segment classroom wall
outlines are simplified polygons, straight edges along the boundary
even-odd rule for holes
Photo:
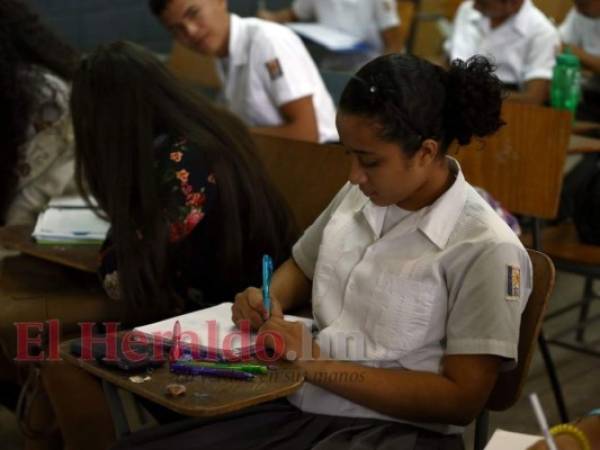
[[[33,7],[42,14],[44,20],[71,43],[82,50],[88,50],[99,44],[120,39],[128,39],[146,46],[155,51],[165,53],[169,52],[171,47],[171,40],[168,34],[158,23],[149,11],[146,0],[28,0]],[[229,0],[231,10],[243,16],[255,15],[259,0]],[[268,0],[266,5],[270,8],[280,8],[290,4],[292,0]]]

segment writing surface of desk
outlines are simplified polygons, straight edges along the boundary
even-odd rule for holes
[[[101,379],[104,385],[118,433],[123,434],[131,431],[124,414],[122,399],[114,392],[116,387],[149,400],[180,414],[195,417],[209,417],[227,414],[255,405],[284,397],[293,393],[301,387],[304,381],[303,374],[287,362],[276,362],[277,370],[270,371],[265,375],[259,375],[251,381],[245,381],[198,376],[188,377],[171,374],[167,362],[160,368],[153,369],[150,375],[151,379],[143,383],[136,384],[129,379],[136,372],[127,372],[104,366],[95,361],[84,361],[70,353],[70,341],[61,343],[61,357],[67,362],[75,365]],[[165,388],[170,382],[186,385],[186,393],[178,397],[167,396]],[[140,375],[145,376],[144,370]]]
[[[86,272],[95,273],[99,264],[98,256],[100,247],[96,244],[84,245],[42,245],[38,244],[32,239],[31,234],[33,230],[33,226],[27,225],[16,225],[0,228],[0,246],[49,261]]]
[[[570,154],[589,153],[593,153],[600,152],[600,139],[578,135],[574,134],[570,136],[569,142],[568,153]]]
[[[585,135],[589,133],[600,133],[600,122],[580,121],[574,121],[572,128],[572,133],[579,135]]]

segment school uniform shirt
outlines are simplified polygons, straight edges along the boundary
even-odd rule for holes
[[[320,142],[339,141],[338,134],[335,125],[335,106],[312,59],[300,39],[289,29],[281,25],[254,18],[241,18],[234,14],[230,14],[230,27],[229,56],[221,60],[218,66],[220,75],[224,84],[224,93],[230,109],[239,116],[251,127],[272,127],[284,125],[285,121],[280,111],[282,105],[311,95],[317,119]]]
[[[600,18],[589,18],[580,13],[573,7],[560,27],[560,34],[563,42],[580,47],[586,52],[592,55],[600,56]]]
[[[465,60],[477,54],[490,58],[497,67],[496,73],[502,82],[522,88],[526,81],[536,79],[551,79],[555,60],[555,53],[560,41],[556,28],[542,12],[534,6],[531,0],[526,0],[518,12],[496,28],[491,28],[490,20],[475,9],[473,1],[469,0],[461,4],[455,18],[453,34],[446,43],[446,49],[450,58]]]
[[[576,8],[572,8],[560,28],[560,34],[563,42],[577,46],[581,48],[587,53],[596,56],[600,56],[600,18],[589,18],[578,12]],[[584,84],[584,88],[590,89],[597,93],[600,93],[600,74],[597,74],[592,77]]]
[[[475,354],[496,355],[504,359],[503,368],[513,368],[517,359],[520,319],[532,288],[532,268],[527,252],[511,229],[465,180],[456,160],[448,158],[456,179],[451,187],[431,205],[414,212],[402,210],[396,206],[382,207],[374,205],[356,186],[346,185],[292,249],[293,258],[307,277],[313,281],[312,302],[314,319],[319,331],[315,338],[325,354],[336,360],[350,360],[366,366],[440,373],[443,355]],[[330,415],[376,418],[394,421],[403,421],[362,406],[310,383],[288,398],[294,405],[307,412]],[[446,434],[461,432],[462,428],[440,424],[414,424]]]
[[[18,176],[18,184],[13,198],[6,212],[5,221],[6,225],[25,224],[34,224],[39,213],[53,197],[76,192],[74,181],[74,140],[69,105],[70,88],[63,80],[40,68],[33,68],[31,73],[23,74],[26,80],[37,72],[39,81],[34,98],[33,112],[27,134],[27,140],[19,150],[19,158],[15,169]]]
[[[325,26],[339,30],[356,37],[369,44],[374,55],[380,54],[384,49],[384,43],[381,37],[381,32],[387,29],[398,26],[400,22],[397,9],[397,4],[395,0],[295,0],[292,5],[293,12],[301,21],[315,21]]]

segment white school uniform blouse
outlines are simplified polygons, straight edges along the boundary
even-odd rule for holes
[[[480,54],[490,58],[497,67],[496,74],[504,83],[517,85],[521,87],[528,81],[534,79],[551,79],[555,60],[555,54],[560,42],[558,31],[545,15],[532,4],[531,0],[526,0],[518,13],[493,30],[490,25],[490,20],[474,8],[473,0],[469,0],[462,3],[456,15],[453,33],[446,45],[446,49],[451,59],[460,59],[465,60],[474,55]]]
[[[384,48],[384,43],[381,37],[381,31],[400,25],[400,19],[398,15],[396,0],[295,0],[291,6],[295,14],[301,21],[316,21],[323,25],[345,32],[366,42],[371,46],[374,54],[381,54]]]
[[[229,52],[229,57],[220,60],[218,66],[220,75],[224,84],[224,93],[230,109],[240,117],[251,127],[270,127],[283,125],[284,121],[279,108],[287,103],[311,95],[317,118],[320,142],[338,141],[338,134],[335,125],[335,107],[315,65],[302,42],[292,31],[281,25],[254,18],[241,18],[231,13]]]
[[[587,53],[593,55],[600,56],[600,18],[589,18],[579,13],[576,8],[572,8],[564,21],[560,27],[560,32],[563,42],[580,47]]]
[[[323,350],[333,359],[352,360],[368,366],[440,373],[443,354],[491,354],[506,358],[504,366],[513,367],[517,357],[520,319],[532,288],[532,269],[528,254],[514,233],[465,180],[456,161],[449,158],[456,177],[454,184],[433,205],[414,212],[404,211],[395,206],[377,207],[355,186],[347,184],[293,248],[293,257],[305,275],[313,281],[312,300],[314,318],[319,330],[316,339]],[[306,384],[288,399],[303,411],[331,415],[376,418],[386,420],[401,421],[362,406],[310,383]],[[442,433],[460,433],[463,428],[439,424],[417,424]]]

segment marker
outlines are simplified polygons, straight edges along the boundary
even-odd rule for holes
[[[227,378],[243,380],[251,380],[255,378],[253,374],[241,371],[232,370],[210,367],[198,367],[187,364],[174,363],[170,368],[170,369],[174,374],[197,376],[197,375],[221,378]]]
[[[179,360],[181,356],[181,349],[180,345],[181,333],[181,328],[180,324],[178,320],[176,320],[173,328],[172,337],[172,344],[169,355],[169,360],[171,364]]]
[[[263,285],[262,283],[263,304],[266,314],[267,320],[270,316],[271,303],[270,294],[270,287],[273,269],[273,263],[272,258],[268,255],[264,255],[262,262],[262,277]]]
[[[267,366],[256,364],[239,364],[231,363],[233,364],[199,361],[179,361],[178,364],[179,365],[194,367],[207,367],[237,371],[239,371],[256,374],[264,374],[268,373],[269,369]]]

